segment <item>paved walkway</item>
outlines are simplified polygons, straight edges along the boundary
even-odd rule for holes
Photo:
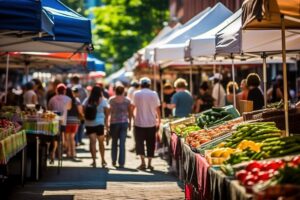
[[[140,163],[139,158],[134,154],[128,151],[133,145],[133,138],[128,138],[126,143],[127,147],[125,169],[116,169],[111,165],[110,154],[110,146],[107,146],[106,155],[108,165],[106,169],[100,168],[100,160],[98,154],[97,164],[97,168],[92,168],[89,166],[92,162],[90,154],[88,150],[88,140],[84,139],[86,145],[81,146],[77,149],[80,162],[76,162],[65,160],[63,162],[63,168],[58,176],[56,167],[49,166],[44,176],[37,182],[27,182],[24,188],[18,186],[10,192],[9,200],[33,200],[37,199],[54,200],[107,200],[122,200],[133,199],[144,200],[148,199],[155,200],[175,200],[184,199],[184,195],[181,186],[176,177],[172,176],[169,172],[167,162],[158,157],[153,160],[154,171],[139,171],[135,169]]]

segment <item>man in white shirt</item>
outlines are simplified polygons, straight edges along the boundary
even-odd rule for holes
[[[214,102],[214,106],[217,107],[221,107],[225,106],[225,100],[226,94],[224,89],[221,83],[222,77],[223,76],[219,73],[215,73],[213,77],[212,77],[209,79],[214,81],[214,84],[212,92],[212,97],[213,97],[215,101]]]
[[[146,170],[145,156],[144,145],[144,141],[146,141],[147,152],[148,164],[147,169],[153,170],[151,163],[151,161],[154,156],[155,145],[156,137],[156,130],[160,123],[161,118],[160,113],[160,101],[157,93],[149,89],[151,84],[151,80],[146,77],[140,79],[141,90],[136,91],[133,96],[132,105],[133,103],[134,123],[134,127],[136,143],[136,151],[137,155],[140,155],[141,159],[141,165],[137,168],[141,170]]]

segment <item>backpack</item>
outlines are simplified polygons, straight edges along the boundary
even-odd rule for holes
[[[91,121],[96,119],[97,111],[97,104],[87,104],[85,107],[84,113],[86,121],[87,120],[91,120]]]

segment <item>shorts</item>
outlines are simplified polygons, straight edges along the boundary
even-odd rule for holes
[[[80,124],[67,124],[65,132],[68,133],[77,133],[79,125]]]
[[[95,126],[88,126],[84,127],[86,128],[86,134],[89,135],[95,133],[96,133],[97,137],[98,136],[104,135],[104,125],[99,125]]]
[[[136,154],[139,155],[145,155],[144,144],[145,140],[146,141],[147,157],[154,157],[155,146],[156,138],[156,126],[147,128],[139,127],[135,126],[134,128],[136,143]]]

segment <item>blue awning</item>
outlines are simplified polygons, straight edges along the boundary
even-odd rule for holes
[[[53,35],[53,22],[42,8],[41,1],[33,0],[0,0],[0,31],[6,30],[7,31],[26,31],[36,33],[40,32],[44,32],[48,34]]]
[[[88,55],[87,60],[87,67],[88,71],[95,71],[99,72],[100,71],[105,72],[105,63],[102,61],[96,58],[92,55]]]
[[[0,51],[5,52],[85,52],[92,49],[91,42],[92,38],[91,31],[91,25],[90,20],[80,15],[63,4],[58,0],[0,0],[0,32],[3,36],[0,41]],[[10,34],[11,30],[20,31],[23,33],[29,30],[35,32],[45,32],[49,34],[36,35],[28,34],[15,35],[15,33]],[[51,21],[52,26],[49,25]]]
[[[49,40],[69,42],[91,43],[91,24],[90,20],[80,15],[66,6],[58,0],[42,0],[42,4],[43,8],[51,17],[54,23],[54,28],[53,30],[55,38],[49,37],[43,37],[44,40]]]

